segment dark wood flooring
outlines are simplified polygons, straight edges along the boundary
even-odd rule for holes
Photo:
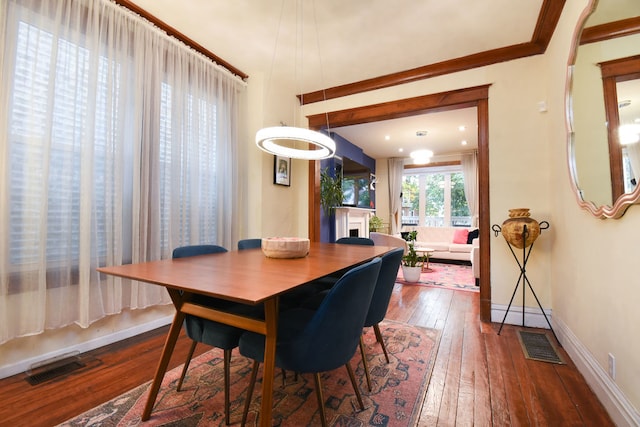
[[[441,339],[433,372],[419,422],[419,426],[511,426],[613,426],[612,421],[565,352],[561,348],[562,357],[569,363],[561,365],[529,360],[524,357],[516,332],[520,328],[506,325],[498,337],[496,324],[479,322],[479,298],[477,293],[410,285],[396,285],[387,318],[441,330]],[[165,327],[82,355],[86,367],[64,376],[35,386],[30,385],[23,374],[0,380],[0,426],[53,426],[119,395],[152,378],[168,328]],[[183,363],[190,341],[182,336],[171,360],[171,368]],[[198,354],[208,349],[200,344]]]

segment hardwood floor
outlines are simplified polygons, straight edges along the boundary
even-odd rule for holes
[[[386,318],[441,330],[441,339],[433,372],[419,422],[420,426],[476,425],[481,426],[613,426],[612,421],[564,351],[559,349],[567,365],[559,365],[529,360],[524,357],[516,333],[518,327],[506,325],[498,337],[496,325],[479,321],[479,298],[477,293],[408,285],[396,285]],[[102,403],[151,379],[167,332],[167,327],[84,354],[86,367],[62,377],[34,386],[26,382],[24,373],[0,381],[0,426],[53,426]],[[190,341],[181,336],[171,361],[170,368],[180,365],[184,360]],[[200,354],[208,349],[201,344],[196,351]]]

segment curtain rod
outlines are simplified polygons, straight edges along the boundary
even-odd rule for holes
[[[204,55],[219,65],[227,69],[232,73],[238,76],[244,80],[248,78],[248,75],[213,53],[198,43],[188,37],[176,29],[164,22],[129,0],[112,0],[117,4],[126,8],[139,15],[155,25],[169,35],[176,38],[190,47]]]

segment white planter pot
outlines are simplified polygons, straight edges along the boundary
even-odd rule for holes
[[[417,282],[419,281],[422,268],[421,266],[413,267],[406,266],[402,266],[404,280],[408,282]]]

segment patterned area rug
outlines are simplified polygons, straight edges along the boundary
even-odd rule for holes
[[[342,368],[322,374],[326,414],[330,426],[414,426],[418,419],[432,370],[439,342],[439,331],[386,320],[381,326],[391,363],[386,363],[380,346],[376,342],[372,328],[368,328],[364,336],[372,383],[372,391],[368,392],[359,350],[351,361],[363,396],[365,410],[360,412],[346,369]],[[63,426],[224,426],[222,350],[214,349],[192,360],[181,392],[176,392],[175,388],[182,366],[168,372],[165,376],[150,420],[141,423],[140,417],[146,400],[149,383],[144,384],[102,405],[61,424]],[[274,391],[273,426],[306,426],[319,425],[320,421],[312,375],[304,374],[295,379],[293,373],[287,373],[284,386],[281,372],[277,369]],[[237,348],[232,355],[231,390],[231,424],[240,424],[252,362],[238,353]],[[255,426],[258,422],[261,383],[256,385],[247,425]]]
[[[396,282],[409,285],[419,285],[468,291],[479,292],[479,287],[475,285],[475,278],[471,266],[454,264],[439,263],[431,262],[429,265],[429,271],[422,271],[419,282],[406,282],[403,277],[402,269],[399,270]]]

